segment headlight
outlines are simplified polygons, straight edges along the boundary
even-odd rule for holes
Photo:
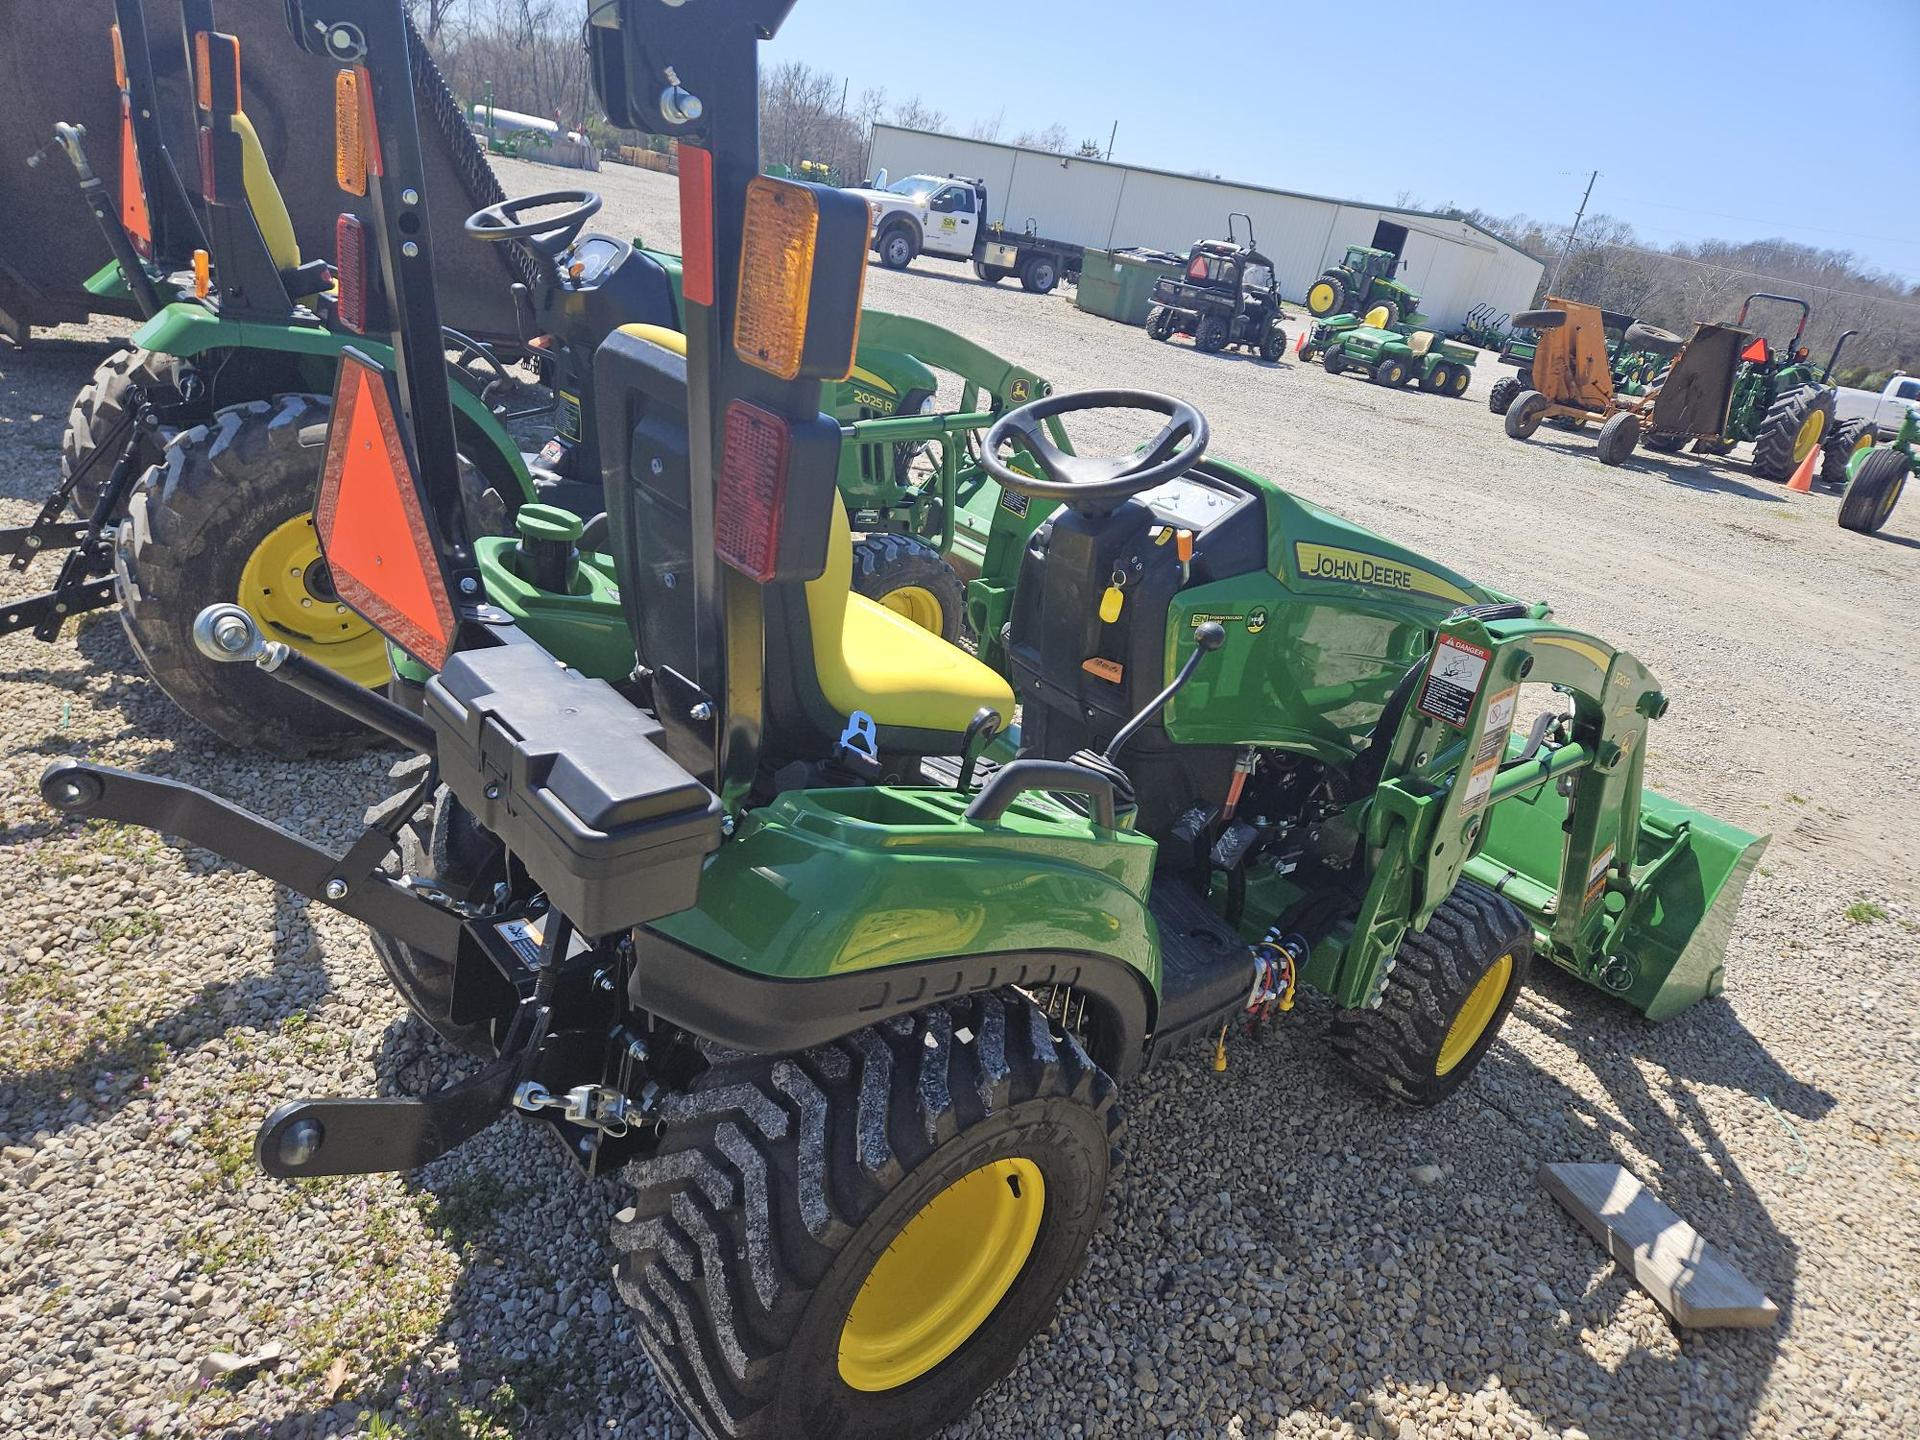
[[[917,413],[921,415],[930,415],[937,412],[937,405],[935,397],[930,394],[922,398],[917,408]]]

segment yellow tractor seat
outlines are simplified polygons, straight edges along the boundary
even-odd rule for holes
[[[1380,305],[1368,310],[1363,318],[1363,323],[1372,328],[1385,328],[1389,321],[1389,312],[1386,306]]]
[[[1413,333],[1408,340],[1409,348],[1412,354],[1416,358],[1424,357],[1433,343],[1436,335],[1432,332],[1423,330]]]
[[[1012,719],[1015,695],[1003,677],[960,648],[852,590],[852,546],[844,503],[835,491],[826,570],[804,586],[813,668],[823,700],[842,717],[863,710],[883,733],[889,729],[961,735],[980,708],[994,709],[1003,729]]]
[[[279,188],[272,175],[256,130],[244,112],[236,112],[231,119],[232,130],[241,140],[244,181],[248,203],[275,268],[285,274],[300,270],[302,259],[293,223]],[[295,300],[306,299],[307,295],[294,295]]]

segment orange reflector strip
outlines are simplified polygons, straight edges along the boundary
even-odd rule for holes
[[[335,141],[335,179],[340,189],[355,196],[364,196],[367,192],[367,167],[359,71],[344,67],[336,73],[334,117]]]
[[[734,323],[734,348],[742,361],[786,381],[798,377],[804,348],[820,209],[813,193],[804,186],[756,175],[747,185],[739,288]]]
[[[144,258],[152,258],[153,251],[150,216],[145,195],[132,122],[130,101],[124,92],[121,98],[120,157],[120,221],[137,251]]]
[[[713,175],[711,153],[701,148],[683,143],[678,146],[683,294],[686,301],[712,307],[715,299],[714,240],[712,225]]]
[[[725,421],[721,470],[715,496],[715,551],[723,561],[764,585],[777,573],[791,440],[787,423],[783,418],[740,399],[728,406]]]
[[[116,87],[124,91],[128,88],[128,76],[121,32],[117,23],[110,26],[110,34]]]
[[[200,31],[194,34],[194,58],[196,97],[199,109],[211,111],[213,102],[210,48],[211,42],[209,32]]]
[[[361,102],[363,145],[367,174],[376,178],[384,175],[380,138],[369,73],[365,66],[355,66],[354,70]]]
[[[316,526],[337,593],[345,603],[426,665],[438,670],[451,651],[457,623],[397,424],[386,374],[351,351],[342,355],[316,512]]]
[[[192,266],[195,297],[201,299],[205,299],[210,290],[210,256],[208,251],[202,248],[194,251],[192,255]]]

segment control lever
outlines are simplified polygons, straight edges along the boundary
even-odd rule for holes
[[[1167,705],[1174,696],[1193,676],[1203,656],[1219,649],[1226,639],[1225,627],[1216,621],[1206,621],[1195,628],[1195,648],[1170,684],[1159,693],[1115,734],[1101,757],[1109,764],[1116,763],[1120,751],[1150,719]]]

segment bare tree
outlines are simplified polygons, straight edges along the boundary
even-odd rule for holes
[[[1082,140],[1076,153],[1080,158],[1102,158],[1104,154],[1104,148],[1096,139],[1088,138]]]
[[[1003,106],[988,120],[976,120],[969,128],[969,136],[974,139],[992,143],[999,139],[1005,116],[1005,110]]]
[[[1069,154],[1070,138],[1063,124],[1056,122],[1039,132],[1023,131],[1015,137],[1014,143],[1017,147],[1043,151],[1056,154]]]
[[[919,95],[915,95],[906,100],[895,104],[892,115],[892,123],[905,128],[927,131],[941,131],[947,128],[948,121],[945,113],[924,103]]]

